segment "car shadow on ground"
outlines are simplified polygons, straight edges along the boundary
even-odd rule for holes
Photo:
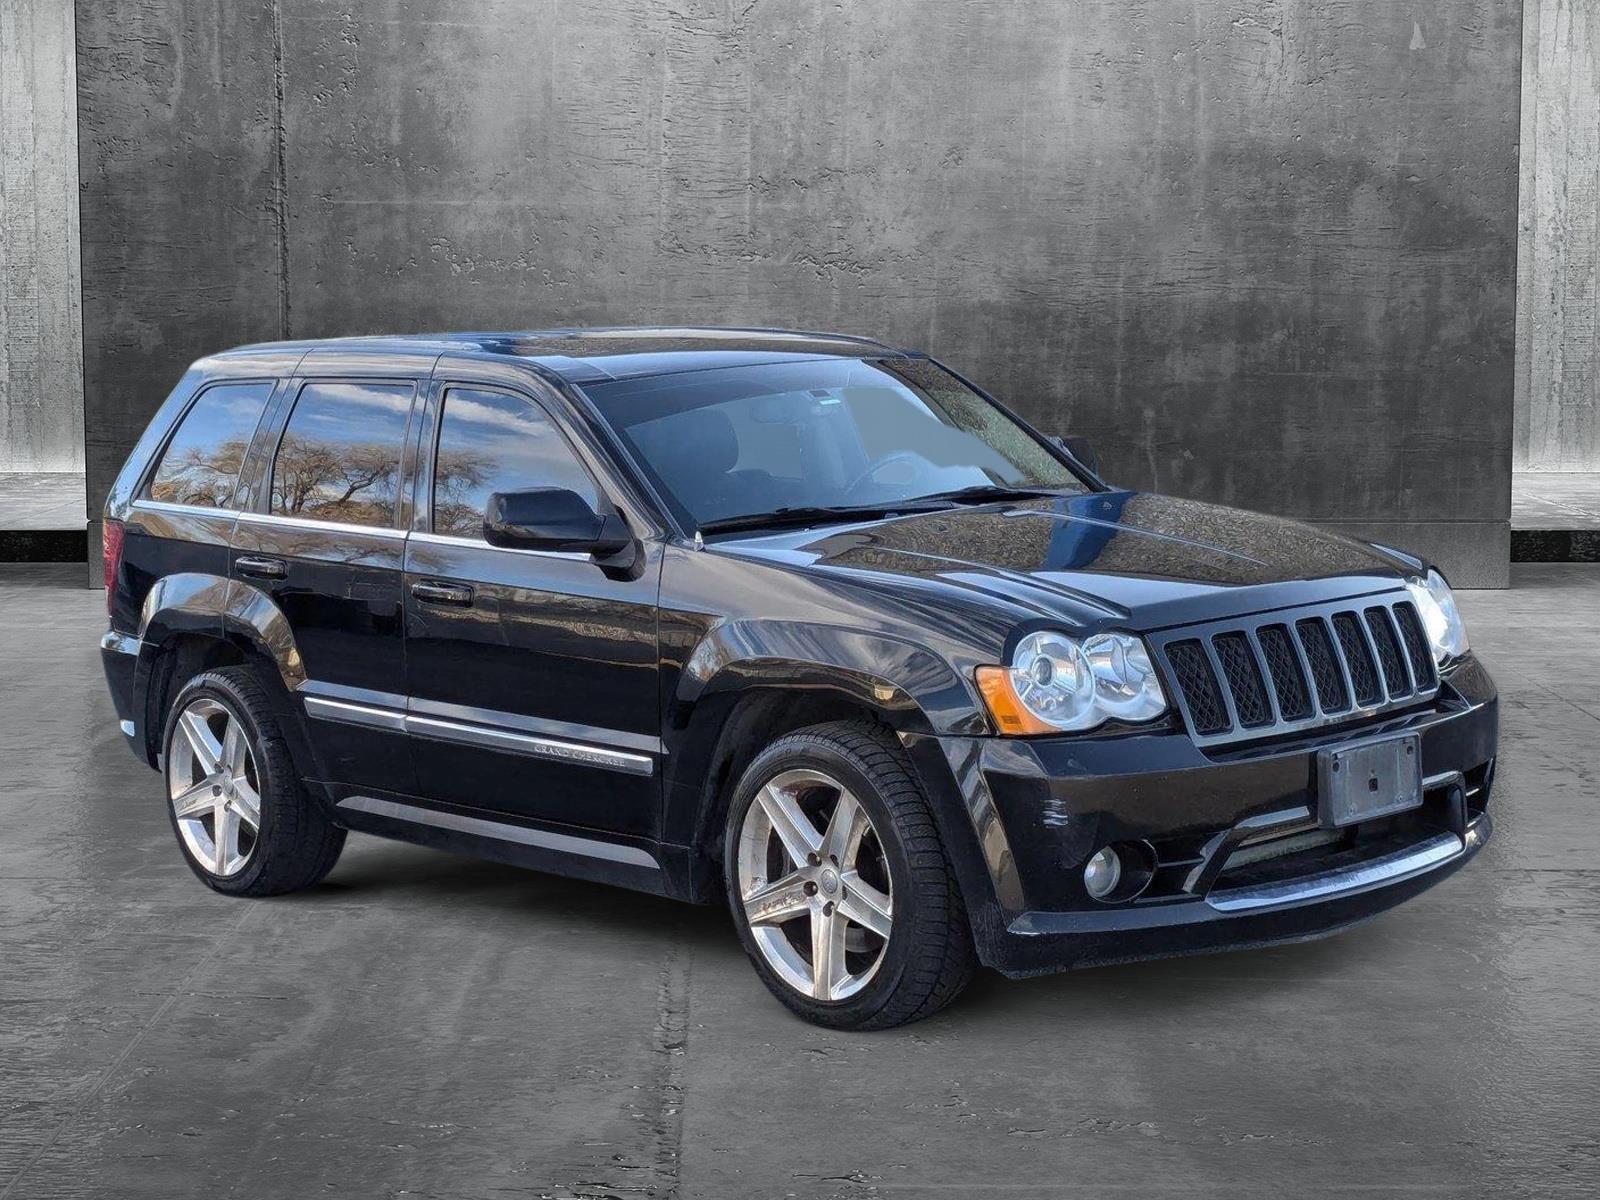
[[[491,915],[501,922],[528,921],[530,930],[557,921],[566,929],[579,922],[600,938],[634,939],[658,931],[664,950],[676,938],[697,956],[739,964],[745,957],[724,904],[694,905],[612,886],[556,876],[397,842],[353,837],[344,860],[324,884],[277,902],[310,905],[379,902]],[[1058,1002],[1080,1011],[1121,1009],[1130,1004],[1175,1015],[1247,998],[1260,999],[1276,990],[1299,994],[1325,980],[1361,972],[1378,953],[1377,942],[1358,927],[1327,938],[1260,949],[1219,952],[1093,967],[1015,980],[981,969],[952,1012],[967,1021]],[[947,1018],[940,1016],[916,1028],[935,1027]]]

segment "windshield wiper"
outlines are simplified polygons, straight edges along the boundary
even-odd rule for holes
[[[1061,490],[1040,487],[1022,488],[988,484],[982,484],[916,497],[914,502],[929,501],[942,501],[951,503],[980,502],[1014,499],[1029,499],[1062,495]]]
[[[739,530],[867,520],[908,513],[945,510],[951,506],[948,500],[936,497],[919,497],[902,502],[857,506],[783,506],[768,512],[736,515],[704,522],[699,527],[701,534]]]

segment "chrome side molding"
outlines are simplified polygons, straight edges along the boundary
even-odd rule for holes
[[[336,809],[355,812],[573,855],[655,870],[661,869],[657,860],[647,852],[636,847],[551,832],[492,820],[365,796],[352,796],[337,802]]]
[[[654,773],[654,760],[647,755],[503,728],[462,722],[307,693],[303,697],[308,717],[396,732],[429,739],[466,744],[647,777]]]

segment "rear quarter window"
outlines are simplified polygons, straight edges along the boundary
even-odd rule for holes
[[[205,507],[230,508],[244,457],[276,382],[266,380],[257,382],[217,384],[205,389],[188,409],[158,461],[147,491],[149,500]]]

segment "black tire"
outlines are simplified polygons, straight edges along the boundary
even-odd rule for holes
[[[756,757],[740,779],[729,808],[723,846],[727,895],[740,939],[758,974],[779,1000],[807,1021],[827,1028],[865,1030],[889,1028],[929,1016],[956,999],[975,970],[975,952],[963,900],[927,801],[913,777],[901,746],[887,729],[863,722],[840,721],[810,727],[781,737]],[[744,817],[762,787],[780,773],[795,769],[819,770],[847,787],[870,817],[895,896],[889,940],[875,973],[855,996],[828,1002],[800,992],[773,969],[757,945],[740,894],[738,856]]]
[[[167,813],[184,859],[199,879],[212,889],[227,895],[258,897],[289,893],[312,886],[324,878],[338,860],[347,832],[330,821],[324,807],[306,790],[281,733],[271,701],[249,667],[237,666],[208,671],[191,679],[182,687],[169,709],[163,736],[164,783],[173,767],[174,740],[179,717],[196,699],[205,698],[221,705],[245,732],[254,762],[255,783],[260,799],[260,826],[244,867],[235,873],[221,877],[195,856],[185,839],[172,803],[166,802]]]

